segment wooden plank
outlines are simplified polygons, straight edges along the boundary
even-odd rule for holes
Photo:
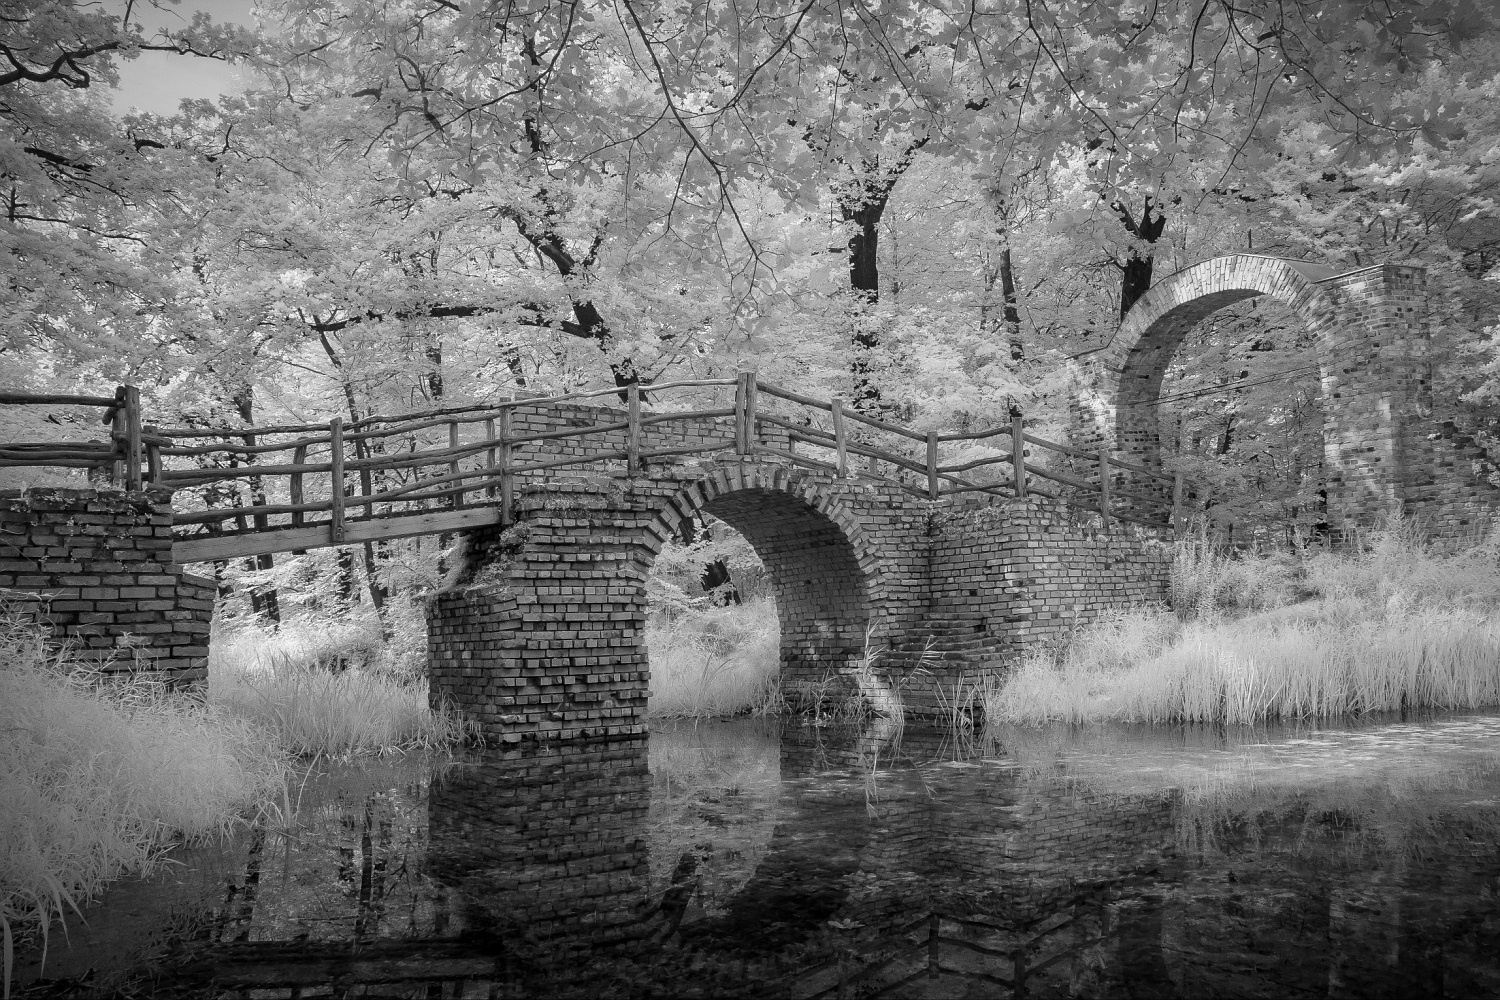
[[[490,418],[485,421],[485,429],[486,439],[490,444],[487,454],[486,469],[492,473],[496,471],[497,465],[496,426],[494,418]],[[494,498],[497,490],[497,484],[492,479],[485,487],[487,497]]]
[[[640,463],[641,441],[641,397],[639,385],[632,382],[627,388],[627,476],[632,477],[636,476]]]
[[[1017,498],[1026,498],[1026,483],[1025,443],[1027,437],[1023,430],[1023,416],[1017,412],[1012,414],[1012,457],[1014,493]]]
[[[344,484],[342,422],[341,417],[334,417],[329,424],[331,447],[330,477],[331,487],[331,508],[332,518],[329,528],[329,538],[332,544],[342,544],[346,539],[346,527],[344,513]]]
[[[106,414],[111,430],[111,437],[115,452],[115,457],[110,466],[110,483],[117,485],[122,484],[124,468],[123,458],[127,439],[126,426],[127,419],[123,404],[125,386],[119,386],[117,392],[115,408]]]
[[[459,433],[460,424],[456,421],[450,421],[448,425],[449,449],[450,453],[455,452],[460,448]],[[456,457],[449,462],[449,475],[457,478],[459,471],[459,461]],[[460,491],[454,495],[452,501],[455,508],[463,507],[463,495]]]
[[[179,564],[224,560],[277,552],[325,547],[335,543],[330,540],[329,524],[236,534],[174,540],[173,561]],[[500,511],[492,506],[378,518],[374,520],[349,522],[343,543],[349,544],[438,533],[500,523]]]
[[[831,412],[837,458],[838,476],[845,479],[849,474],[848,451],[843,413],[843,400],[836,397],[831,402],[832,408]]]
[[[511,470],[512,460],[512,446],[510,442],[510,435],[512,415],[509,410],[502,410],[499,416],[498,458],[500,481],[500,497],[501,525],[511,524],[514,489],[514,476]]]
[[[938,461],[938,443],[936,431],[928,431],[926,439],[926,469],[928,481],[928,500],[937,500],[939,496],[940,483],[937,469]]]
[[[771,395],[806,406],[827,410],[831,410],[831,403],[800,394],[768,382],[755,380],[759,389]]]
[[[746,387],[745,424],[745,438],[747,445],[747,455],[758,444],[759,438],[757,426],[758,414],[758,380],[754,373],[750,373]]]
[[[304,503],[303,482],[303,475],[295,472],[291,477],[289,488],[290,506],[299,507]],[[294,463],[298,465],[304,464],[307,451],[307,445],[299,445],[295,452]],[[304,522],[303,512],[295,509],[292,513],[292,523],[294,527],[301,527]]]
[[[116,405],[116,399],[112,397],[100,397],[60,394],[0,393],[0,404],[80,405],[102,407],[112,407]]]
[[[746,429],[746,406],[748,393],[747,384],[750,374],[741,372],[737,378],[734,404],[735,416],[736,453],[742,455],[749,454],[748,435]]]
[[[130,490],[140,490],[142,486],[142,466],[144,459],[142,447],[142,417],[139,390],[135,385],[125,385],[124,390],[124,409],[126,417],[125,468],[125,478],[126,488]]]
[[[684,421],[735,416],[737,411],[734,407],[717,409],[682,411],[671,411],[654,414],[643,414],[640,423],[643,428],[654,424],[675,421]]]
[[[1010,425],[1001,425],[1001,426],[978,432],[958,432],[939,435],[939,440],[944,442],[965,440],[970,441],[975,441],[1001,435],[1008,435],[1012,433]]]

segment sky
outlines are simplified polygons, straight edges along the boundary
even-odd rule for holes
[[[228,65],[220,61],[155,52],[143,52],[134,60],[117,60],[121,86],[112,95],[116,113],[124,114],[133,108],[157,114],[173,114],[183,98],[215,99],[223,94],[239,92],[247,86],[241,67]],[[162,10],[139,4],[131,21],[139,20],[148,32],[158,26],[175,27],[190,19],[194,11],[205,11],[217,21],[253,25],[254,0],[185,0],[174,8],[162,0]],[[124,0],[111,0],[104,5],[107,10],[124,9]]]

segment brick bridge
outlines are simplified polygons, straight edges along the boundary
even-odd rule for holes
[[[1421,520],[1432,535],[1458,538],[1486,525],[1500,499],[1491,475],[1497,467],[1481,447],[1458,429],[1433,394],[1433,370],[1441,333],[1429,304],[1427,274],[1421,266],[1386,263],[1342,272],[1316,263],[1239,253],[1196,264],[1158,282],[1132,309],[1109,344],[1077,359],[1085,389],[1073,401],[1073,444],[1093,448],[1111,441],[1113,455],[1156,469],[1162,465],[1158,412],[1163,377],[1185,337],[1203,319],[1230,304],[1264,294],[1289,307],[1306,324],[1316,343],[1324,418],[1324,457],[1329,523],[1335,528],[1374,525],[1393,512]]]
[[[179,566],[449,531],[466,532],[464,567],[431,605],[429,650],[433,698],[450,698],[503,740],[550,736],[627,735],[640,731],[647,694],[644,582],[655,556],[688,518],[710,513],[743,533],[769,569],[782,626],[783,691],[797,703],[857,686],[878,704],[930,709],[1028,643],[1055,638],[1113,608],[1166,598],[1171,536],[1190,490],[1162,465],[1150,399],[1187,324],[1232,301],[1262,292],[1286,298],[1313,320],[1325,353],[1332,505],[1350,523],[1374,522],[1398,501],[1433,506],[1447,492],[1440,526],[1455,530],[1492,496],[1442,433],[1421,437],[1427,325],[1418,269],[1386,267],[1323,279],[1310,265],[1242,255],[1209,262],[1166,280],[1139,303],[1113,343],[1092,362],[1093,394],[1080,397],[1072,446],[1046,441],[1013,423],[962,434],[910,429],[755,379],[703,380],[306,425],[245,428],[158,428],[143,424],[137,392],[125,386],[114,397],[0,396],[0,403],[100,405],[113,429],[110,442],[11,443],[0,448],[0,464],[108,466],[124,492],[32,491],[0,501],[7,537],[0,546],[0,586],[26,591],[59,630],[106,657],[130,649],[125,667],[155,669],[188,683],[203,678],[213,591]]]

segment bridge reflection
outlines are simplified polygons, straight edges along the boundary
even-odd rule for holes
[[[1259,829],[1227,829],[1213,857],[1182,848],[1183,807],[1175,790],[1089,790],[1062,774],[1000,758],[949,759],[894,729],[833,734],[813,727],[663,732],[646,739],[492,755],[448,768],[425,789],[386,790],[350,800],[290,840],[268,835],[248,849],[255,875],[161,960],[151,990],[161,996],[530,996],[534,995],[919,996],[1465,995],[1495,992],[1487,956],[1499,942],[1481,897],[1456,888],[1478,869],[1500,873],[1492,837],[1478,827],[1409,859],[1362,854],[1307,815]],[[1424,891],[1433,880],[1454,890],[1444,898]]]

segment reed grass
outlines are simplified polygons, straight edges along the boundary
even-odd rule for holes
[[[779,681],[780,637],[774,602],[767,598],[751,600],[742,605],[678,609],[671,614],[654,615],[646,630],[651,676],[648,715],[655,718],[728,716],[747,713],[774,714],[781,709]]]
[[[218,837],[284,793],[289,759],[254,727],[222,710],[143,681],[114,682],[47,647],[45,631],[15,615],[0,614],[0,867],[0,927],[6,996],[16,940],[40,934],[45,952],[48,929],[65,908],[78,908],[112,878],[150,872],[173,842]]]
[[[1065,647],[1032,651],[985,701],[986,716],[997,721],[1031,724],[1098,721],[1251,723],[1267,719],[1311,718],[1419,708],[1470,709],[1500,704],[1500,565],[1489,540],[1459,552],[1437,553],[1399,527],[1377,536],[1370,551],[1354,555],[1322,553],[1291,562],[1284,556],[1232,564],[1221,557],[1180,550],[1173,578],[1178,610],[1144,609],[1118,614],[1078,632]]]
[[[300,756],[322,755],[335,758],[425,749],[440,749],[478,738],[478,731],[455,710],[431,708],[425,681],[371,665],[338,670],[340,644],[323,638],[313,623],[286,623],[273,634],[257,626],[246,626],[213,644],[209,665],[209,701],[214,705],[269,732],[280,747]]]

